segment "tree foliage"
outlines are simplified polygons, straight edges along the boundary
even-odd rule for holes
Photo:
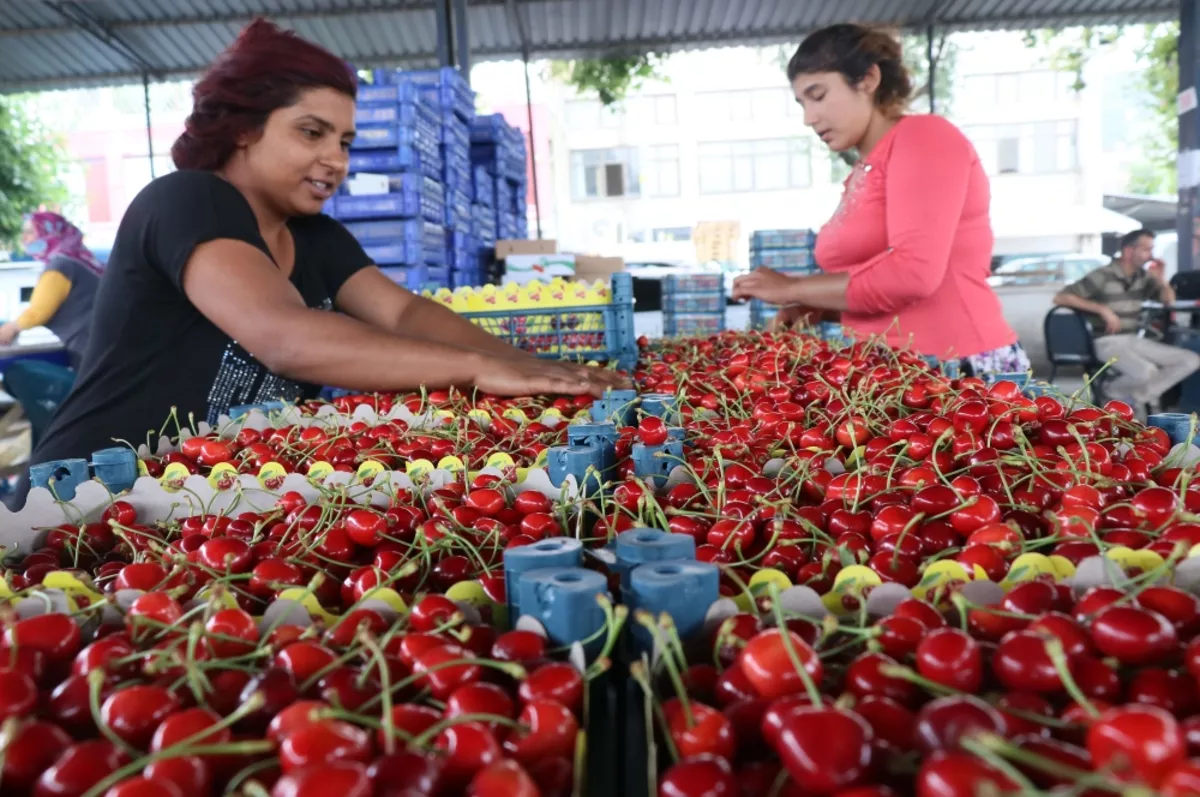
[[[67,192],[60,178],[60,169],[64,160],[62,142],[43,127],[27,110],[20,97],[0,97],[0,245],[13,243],[19,235],[24,214],[44,205],[57,205],[66,200]]]
[[[621,102],[630,91],[635,91],[648,81],[662,79],[661,68],[663,56],[652,53],[596,59],[552,62],[550,72],[551,76],[574,88],[578,94],[595,94],[605,107]]]
[[[1179,28],[1177,22],[1143,26],[1137,53],[1140,70],[1137,83],[1146,100],[1146,110],[1152,121],[1142,139],[1141,160],[1132,166],[1128,188],[1131,192],[1150,194],[1175,192],[1177,183],[1176,158],[1178,146],[1178,121],[1176,109],[1179,67],[1178,62]],[[1025,36],[1026,45],[1043,50],[1052,67],[1073,73],[1075,91],[1082,91],[1086,86],[1084,75],[1089,60],[1103,48],[1115,46],[1129,40],[1130,27],[1106,26],[1034,31]]]

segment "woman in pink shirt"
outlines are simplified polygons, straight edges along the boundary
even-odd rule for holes
[[[763,267],[735,281],[734,298],[757,298],[784,307],[781,320],[794,320],[812,311],[841,311],[842,323],[860,337],[879,336],[895,347],[908,347],[939,360],[962,359],[975,374],[1027,371],[1029,360],[1003,316],[999,300],[987,282],[994,239],[989,220],[989,183],[974,147],[954,124],[939,116],[902,114],[912,89],[898,43],[886,33],[844,23],[817,31],[805,39],[788,65],[788,74],[806,123],[835,152],[857,150],[860,157],[847,180],[839,208],[818,234],[815,257],[824,274],[795,278]]]

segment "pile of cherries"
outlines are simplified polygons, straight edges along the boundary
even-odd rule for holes
[[[303,794],[553,795],[571,792],[584,676],[527,631],[493,632],[486,606],[504,604],[503,552],[549,537],[574,535],[595,548],[630,527],[651,527],[691,536],[699,559],[721,566],[721,592],[753,607],[702,639],[678,639],[647,617],[663,641],[655,668],[634,661],[631,671],[657,700],[661,795],[975,796],[987,794],[1200,794],[1193,756],[1200,755],[1200,601],[1165,583],[1200,539],[1200,480],[1173,460],[1167,434],[1137,423],[1129,406],[1025,396],[1015,384],[944,378],[917,356],[863,343],[836,349],[806,334],[725,334],[646,347],[635,375],[642,392],[675,394],[675,410],[664,419],[639,414],[619,430],[612,490],[560,501],[512,489],[511,478],[465,474],[446,486],[401,492],[385,506],[363,507],[332,487],[310,506],[299,494],[283,494],[273,508],[148,523],[120,499],[95,523],[49,529],[43,544],[5,572],[8,587],[22,595],[63,569],[96,591],[76,597],[76,616],[4,617],[5,750],[32,737],[41,756],[5,754],[0,791],[44,795],[165,795],[220,792]],[[372,459],[388,468],[454,455],[473,471],[499,452],[523,468],[566,439],[566,427],[591,401],[556,397],[510,400],[445,391],[419,396],[347,396],[334,403],[345,416],[367,403],[382,416],[397,405],[444,419],[436,428],[352,421],[189,438],[177,453],[145,462],[152,474],[175,461],[202,475],[224,463],[249,474],[272,462],[301,474],[320,461],[347,472]],[[1126,583],[1082,593],[1014,564],[1031,552],[1067,568],[1114,548],[1124,553]],[[780,601],[750,583],[806,585],[826,596],[851,566],[872,575],[837,593],[838,620],[786,615]],[[927,584],[931,565],[949,560],[961,575],[883,618],[865,615],[871,583]],[[635,443],[661,445],[675,426],[684,428],[685,453],[670,485],[639,478],[630,455]],[[299,590],[320,607],[318,624],[260,630],[258,619],[272,601]],[[961,588],[982,577],[1010,588],[999,605],[974,606]],[[468,623],[445,594],[473,581],[486,601]],[[150,696],[140,720],[119,721],[108,703],[127,691]],[[125,601],[128,590],[142,591],[116,627],[97,622],[107,604]],[[395,616],[360,605],[384,594],[414,608]],[[96,777],[81,789],[45,781],[63,769]],[[157,743],[161,723],[186,711],[192,719]]]

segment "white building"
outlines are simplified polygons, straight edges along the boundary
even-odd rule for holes
[[[732,48],[675,54],[668,62],[664,81],[644,86],[613,111],[555,82],[537,81],[534,101],[549,109],[551,139],[553,186],[542,186],[543,225],[568,248],[623,254],[628,260],[695,259],[689,235],[695,223],[707,221],[740,222],[743,244],[736,249],[744,259],[746,235],[755,228],[819,227],[835,209],[847,169],[806,129],[785,77],[786,48]],[[1073,91],[1074,75],[1050,70],[1014,33],[960,35],[951,116],[974,141],[992,181],[997,255],[1099,250],[1101,233],[1132,230],[1132,221],[1102,209],[1102,194],[1115,180],[1112,160],[1102,152],[1103,63],[1094,64],[1083,92]],[[479,79],[511,65],[480,65],[472,77],[485,99],[516,88],[516,81]]]

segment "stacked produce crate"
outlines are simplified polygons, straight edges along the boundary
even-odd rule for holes
[[[474,234],[479,246],[481,268],[493,282],[503,275],[494,259],[494,247],[496,239],[523,239],[528,237],[527,210],[527,181],[526,164],[527,150],[524,133],[507,123],[502,114],[476,116],[470,129],[470,157],[476,204],[472,210],[475,225]]]
[[[687,275],[668,275],[662,279],[662,306],[664,335],[670,337],[714,334],[725,330],[725,316],[726,298],[723,275],[719,273]]]
[[[791,275],[798,276],[816,273],[817,269],[813,254],[815,243],[815,232],[807,229],[778,229],[774,230],[759,230],[752,233],[750,240],[750,269],[765,267]],[[763,329],[778,311],[778,306],[755,299],[750,302],[750,325],[752,329]]]
[[[350,151],[350,178],[326,209],[329,214],[343,221],[385,273],[412,290],[480,284],[479,245],[473,234],[472,208],[474,188],[470,159],[470,127],[474,114],[474,94],[463,77],[452,67],[426,71],[375,70],[370,83],[360,84],[356,114],[357,137]],[[354,187],[367,174],[387,177],[387,193],[364,193]]]

